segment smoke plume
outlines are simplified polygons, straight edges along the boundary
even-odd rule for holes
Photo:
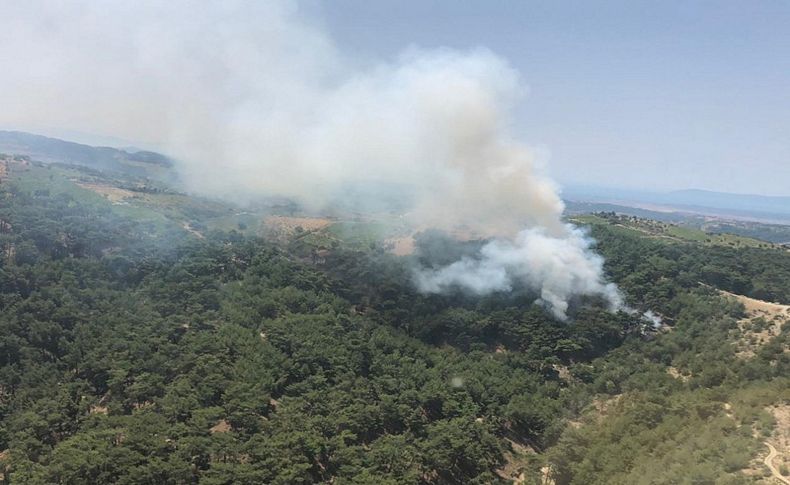
[[[362,63],[343,53],[320,27],[305,16],[297,2],[190,1],[186,0],[114,2],[34,0],[0,3],[0,60],[8,70],[0,79],[0,125],[28,129],[56,127],[124,138],[163,150],[179,160],[180,175],[189,191],[243,201],[265,194],[289,197],[317,210],[349,184],[395,183],[409,188],[414,204],[409,216],[416,225],[452,229],[462,226],[474,234],[500,237],[484,247],[480,259],[459,261],[447,267],[418,271],[417,283],[425,291],[445,291],[455,286],[477,293],[505,290],[517,279],[535,289],[558,317],[564,317],[571,295],[599,294],[618,307],[617,291],[604,281],[600,258],[589,249],[589,242],[578,230],[561,223],[563,206],[554,184],[537,168],[533,154],[511,134],[511,108],[526,91],[516,71],[503,59],[483,48],[468,50],[406,48],[396,59]]]
[[[495,240],[485,245],[481,250],[480,258],[463,258],[459,261],[438,269],[418,269],[416,280],[419,288],[424,291],[436,293],[458,288],[477,294],[485,294],[495,291],[510,291],[516,282],[522,283],[539,294],[541,302],[545,304],[558,319],[566,319],[570,299],[575,295],[599,295],[607,300],[612,310],[623,309],[622,299],[616,286],[603,280],[603,258],[590,250],[590,241],[581,230],[566,225],[566,234],[561,237],[552,237],[542,228],[530,228],[519,233],[514,240]]]

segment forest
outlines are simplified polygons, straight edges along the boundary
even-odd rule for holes
[[[721,291],[772,302],[790,303],[790,253],[779,247],[713,245],[650,237],[604,219],[589,226],[610,278],[620,286],[632,307],[659,313],[664,323],[658,328],[629,313],[610,313],[594,298],[576,302],[569,322],[555,321],[526,288],[484,297],[419,294],[410,282],[410,257],[435,261],[470,248],[438,232],[425,232],[417,239],[417,256],[394,256],[375,243],[366,247],[334,245],[320,259],[304,239],[274,241],[239,228],[205,231],[204,237],[118,212],[110,204],[90,203],[67,191],[37,190],[4,179],[0,186],[0,463],[3,483],[235,484],[240,483],[427,484],[554,483],[558,484],[755,483],[770,474],[758,459],[766,450],[763,441],[777,433],[776,418],[769,409],[790,405],[790,324],[778,320],[774,337],[743,354],[745,305]]]

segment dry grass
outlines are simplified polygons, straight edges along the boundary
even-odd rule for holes
[[[781,470],[783,465],[790,469],[790,404],[782,404],[774,406],[768,408],[767,411],[771,413],[776,421],[776,425],[773,433],[771,437],[768,441],[776,448],[777,454],[772,461],[774,467]]]
[[[778,448],[781,448],[786,451],[790,452],[790,404],[781,404],[768,409],[772,414],[776,420],[776,430],[773,438]]]
[[[780,471],[785,467],[790,467],[790,404],[769,405],[765,410],[774,417],[776,423],[772,433],[764,443],[764,450],[750,462],[749,466],[741,471],[745,475],[759,484],[770,485],[784,483],[790,484],[790,479],[787,475],[781,476]],[[725,404],[727,415],[735,419],[729,407]],[[759,437],[759,433],[755,433],[755,438]]]
[[[689,375],[684,374],[677,368],[673,366],[669,366],[667,369],[667,373],[673,377],[673,378],[678,379],[684,382],[688,381],[691,376]]]
[[[570,427],[577,429],[603,421],[609,415],[611,410],[618,405],[624,394],[617,394],[619,395],[601,397],[595,398],[589,406],[587,406],[578,419],[572,420],[568,420],[567,423]]]
[[[89,414],[100,414],[107,415],[108,413],[108,408],[105,406],[100,405],[91,406],[91,407],[89,411]]]
[[[512,480],[513,485],[521,485],[527,483],[526,467],[529,455],[536,455],[535,450],[529,446],[520,444],[514,441],[507,439],[511,449],[505,452],[505,462],[503,466],[496,470],[497,475],[506,480]]]
[[[737,356],[746,359],[753,357],[757,350],[769,342],[781,332],[781,328],[784,323],[790,321],[790,305],[769,302],[727,292],[720,290],[723,295],[735,299],[745,307],[746,316],[738,322],[741,335],[738,344]]]
[[[326,218],[302,217],[268,216],[264,218],[265,231],[272,237],[281,239],[285,239],[294,235],[298,232],[311,233],[323,229],[337,221]]]
[[[740,295],[738,295],[724,291],[721,292],[727,296],[735,298],[744,305],[747,313],[756,316],[762,316],[781,315],[790,316],[790,305],[787,305],[759,300]]]
[[[274,216],[269,216],[264,219],[264,221],[267,225],[284,230],[292,232],[297,230],[300,226],[304,231],[310,231],[322,229],[333,223],[332,219],[322,218],[298,217]]]
[[[592,407],[594,409],[596,417],[599,419],[601,419],[607,415],[611,409],[617,405],[622,398],[624,394],[620,394],[605,398],[598,398],[593,400]]]
[[[232,430],[231,426],[226,420],[222,419],[217,422],[214,426],[209,429],[209,432],[213,434],[216,433],[226,433]]]
[[[128,190],[104,184],[100,184],[81,182],[75,183],[80,187],[94,192],[104,197],[114,203],[119,202],[125,199],[135,197],[136,193]]]

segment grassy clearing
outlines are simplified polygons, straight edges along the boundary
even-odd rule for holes
[[[686,240],[698,242],[711,245],[723,245],[739,247],[767,247],[772,245],[766,242],[751,238],[732,234],[721,234],[707,233],[699,229],[681,226],[669,225],[666,230],[666,233],[674,237]]]
[[[261,215],[247,212],[241,213],[235,213],[208,219],[203,222],[207,229],[211,230],[228,231],[236,231],[246,235],[256,235],[260,233],[263,227]]]
[[[10,179],[21,191],[29,193],[53,196],[63,194],[71,196],[80,203],[92,205],[105,205],[109,202],[99,194],[79,186],[69,179],[79,172],[50,166],[43,166],[32,164],[25,165],[12,165]]]
[[[225,217],[231,210],[230,206],[218,202],[163,190],[150,192],[129,190],[135,185],[128,180],[120,181],[108,175],[93,171],[56,165],[26,164],[16,164],[11,171],[11,180],[20,191],[36,195],[51,197],[65,195],[73,199],[75,203],[108,208],[116,215],[133,219],[150,225],[153,232],[161,231],[176,227],[183,228],[185,223],[199,225],[198,221],[213,217],[218,218]],[[142,185],[147,182],[141,180],[136,182]]]
[[[372,245],[380,242],[386,239],[397,235],[402,232],[400,227],[391,221],[381,221],[339,222],[331,225],[326,230],[331,236],[340,240],[346,244],[359,247]]]

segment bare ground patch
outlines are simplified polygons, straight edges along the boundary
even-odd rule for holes
[[[690,379],[691,375],[685,374],[682,372],[677,368],[673,366],[669,366],[667,369],[667,373],[671,376],[676,379],[678,379],[684,382],[688,381]]]
[[[765,464],[770,468],[775,479],[779,480],[783,480],[786,484],[790,485],[790,475],[786,474],[782,476],[781,472],[790,469],[790,404],[781,404],[765,409],[771,413],[776,421],[776,425],[771,437],[766,442],[766,446],[769,450],[769,454],[765,460]]]
[[[571,427],[577,429],[587,425],[599,423],[609,415],[613,408],[618,405],[624,394],[620,394],[612,396],[600,396],[594,399],[584,410],[578,418],[574,419],[568,419],[567,424]]]
[[[566,382],[570,382],[574,381],[573,375],[571,374],[570,370],[567,366],[558,364],[553,364],[552,367],[557,373],[559,378]]]
[[[782,325],[790,320],[790,305],[787,305],[750,298],[720,290],[723,295],[735,299],[744,305],[746,316],[738,322],[741,335],[738,344],[738,357],[745,358],[752,358],[758,349],[769,342],[781,332]]]
[[[592,404],[592,408],[595,412],[596,417],[600,419],[608,415],[610,410],[618,404],[624,395],[625,394],[618,394],[613,396],[609,396],[605,398],[596,398]]]
[[[781,404],[768,409],[776,420],[776,426],[773,440],[777,447],[780,448],[786,452],[790,452],[790,404]]]
[[[204,235],[200,232],[195,229],[187,222],[183,222],[182,227],[185,230],[199,239],[204,239]]]
[[[518,443],[508,439],[510,450],[505,452],[505,464],[500,468],[496,470],[497,475],[506,480],[512,480],[514,485],[521,485],[527,483],[527,466],[529,461],[529,457],[536,455],[536,451],[532,447]]]
[[[223,419],[220,419],[214,426],[209,429],[209,432],[213,434],[216,433],[226,433],[232,430],[230,423]]]
[[[104,197],[114,203],[119,202],[125,199],[134,197],[138,194],[129,190],[123,189],[109,185],[81,182],[75,182],[80,187],[92,191]]]
[[[101,405],[93,405],[95,406],[91,406],[89,410],[89,414],[99,414],[108,415],[109,413],[108,407]]]
[[[760,484],[770,485],[783,483],[790,485],[790,475],[781,473],[790,467],[790,404],[769,405],[765,410],[775,418],[775,425],[771,434],[767,439],[760,438],[763,443],[763,450],[749,462],[749,466],[740,472]],[[758,438],[759,434],[755,432],[754,436]]]
[[[267,230],[275,236],[281,236],[286,237],[291,236],[299,232],[313,232],[323,229],[337,221],[327,218],[299,217],[273,216],[268,216],[263,219]]]
[[[412,235],[401,237],[391,238],[384,241],[386,248],[392,253],[399,256],[406,256],[414,253],[415,249],[415,241]]]

